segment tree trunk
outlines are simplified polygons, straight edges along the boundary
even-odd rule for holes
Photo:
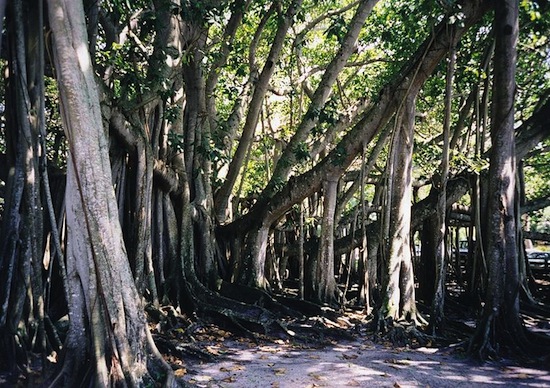
[[[265,274],[266,252],[268,242],[270,227],[264,224],[247,234],[244,250],[244,254],[239,269],[238,282],[245,285],[256,287],[262,289],[269,287]]]
[[[335,278],[334,257],[334,222],[338,182],[335,178],[324,182],[323,193],[324,198],[323,205],[323,213],[321,227],[321,233],[317,258],[317,264],[314,283],[315,300],[322,303],[333,304],[339,301],[338,289]]]
[[[157,352],[150,338],[142,304],[131,272],[119,222],[109,160],[107,135],[103,127],[98,93],[87,45],[85,24],[82,3],[62,0],[52,0],[48,2],[50,24],[53,30],[55,62],[59,86],[62,110],[62,117],[70,151],[67,166],[67,265],[70,297],[69,306],[70,326],[65,346],[63,369],[55,381],[67,386],[80,384],[87,374],[82,372],[90,368],[93,384],[104,386],[141,386],[154,380],[148,372],[148,354]],[[165,368],[169,381],[173,376],[169,369]]]
[[[361,245],[358,254],[358,259],[359,291],[357,301],[357,306],[363,306],[367,314],[371,314],[372,298],[371,286],[375,277],[372,277],[369,268],[369,264],[375,259],[369,257],[368,252],[367,225],[367,203],[365,197],[365,182],[366,174],[365,151],[363,146],[362,160],[360,176],[360,202],[361,210],[359,216],[361,227]]]
[[[186,142],[184,155],[186,172],[187,176],[194,177],[189,181],[190,199],[193,210],[191,216],[196,226],[196,274],[201,282],[210,287],[214,287],[218,278],[216,260],[216,238],[214,232],[215,218],[213,200],[211,189],[210,132],[209,121],[207,117],[205,90],[205,81],[202,74],[203,49],[206,44],[206,34],[202,26],[193,24],[189,27],[197,40],[193,44],[193,49],[191,59],[183,65],[183,74],[186,87],[187,97],[184,111],[183,136]]]
[[[420,260],[416,269],[416,273],[419,285],[417,297],[427,305],[433,300],[435,294],[436,262],[436,256],[437,258],[435,243],[434,239],[436,223],[435,217],[431,217],[424,220],[421,230],[420,236],[421,244]]]
[[[487,222],[484,234],[488,264],[488,279],[483,314],[470,344],[470,350],[483,359],[487,357],[498,356],[500,344],[514,350],[525,349],[528,343],[524,334],[519,311],[519,298],[518,247],[515,212],[516,180],[516,160],[514,122],[516,47],[518,32],[518,5],[516,1],[506,0],[495,7],[495,17],[494,28],[496,41],[494,63],[495,74],[494,79],[493,116],[491,122],[491,138],[492,144],[490,160],[488,191]]]
[[[7,181],[9,195],[5,199],[5,210],[0,241],[0,339],[4,349],[13,349],[0,357],[0,364],[6,363],[13,371],[18,363],[22,368],[27,362],[25,352],[32,349],[44,352],[48,351],[44,323],[46,311],[44,295],[43,245],[44,227],[42,207],[40,164],[44,155],[40,149],[39,139],[44,129],[44,89],[43,85],[44,61],[35,58],[43,58],[43,9],[30,0],[14,3],[11,9],[8,30],[10,41],[10,67],[7,99],[8,116],[6,153],[8,157],[10,169]]]
[[[439,175],[441,181],[436,183],[438,187],[438,196],[436,218],[437,224],[435,228],[436,269],[435,293],[432,304],[432,312],[430,321],[430,325],[434,333],[441,329],[441,325],[444,318],[445,280],[446,279],[447,249],[446,239],[447,229],[447,184],[449,172],[450,159],[450,136],[452,105],[452,97],[454,72],[456,57],[456,47],[450,47],[449,56],[447,66],[445,101],[445,115],[443,133],[443,142],[442,155]]]
[[[386,266],[387,276],[384,287],[384,295],[379,318],[395,320],[404,319],[417,323],[418,319],[416,307],[415,292],[410,240],[411,213],[412,199],[412,160],[415,110],[415,95],[407,95],[403,101],[402,112],[398,115],[396,129],[392,146],[392,151],[393,175],[389,177],[393,181],[392,188],[388,194],[389,198],[389,233],[387,237],[388,255]]]

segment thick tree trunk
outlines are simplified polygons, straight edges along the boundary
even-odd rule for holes
[[[194,210],[191,214],[196,225],[196,249],[197,255],[196,259],[197,275],[201,282],[213,288],[218,278],[216,260],[216,238],[214,234],[214,208],[211,187],[210,136],[209,122],[207,118],[205,90],[205,81],[202,75],[202,62],[203,56],[202,49],[205,44],[205,33],[200,26],[192,26],[198,40],[193,43],[198,46],[193,51],[192,59],[184,65],[184,78],[188,98],[185,105],[183,135],[186,142],[184,155],[186,172],[187,176],[193,177],[189,184],[191,204]]]
[[[335,178],[324,182],[323,189],[323,213],[321,227],[321,233],[318,252],[315,279],[313,283],[314,287],[315,298],[318,302],[332,304],[337,303],[340,299],[335,278],[334,257],[334,222],[338,182]]]
[[[153,380],[148,373],[148,355],[156,350],[148,338],[148,329],[142,304],[131,272],[119,222],[109,160],[107,136],[103,128],[98,94],[88,50],[82,3],[60,0],[50,0],[49,5],[49,18],[53,33],[55,48],[55,62],[59,85],[63,120],[70,151],[67,175],[67,265],[70,297],[69,306],[70,325],[64,357],[65,362],[63,372],[57,377],[67,386],[81,383],[83,369],[91,368],[94,384],[105,386],[119,385],[140,386]],[[171,379],[170,371],[165,369]]]
[[[495,71],[494,80],[493,116],[491,122],[491,139],[492,143],[489,174],[487,215],[485,248],[488,264],[488,276],[487,289],[483,314],[470,345],[470,350],[482,358],[499,355],[499,345],[505,345],[514,350],[527,348],[527,343],[519,313],[519,292],[520,288],[518,266],[518,245],[516,227],[515,201],[516,193],[516,161],[514,119],[516,47],[518,32],[518,5],[516,1],[506,0],[495,7],[495,37],[496,41],[494,64]]]
[[[402,111],[398,118],[392,149],[393,175],[389,177],[393,182],[391,190],[388,194],[389,198],[389,235],[387,236],[388,256],[386,264],[387,278],[385,282],[383,300],[380,310],[380,318],[396,320],[403,319],[417,323],[418,318],[417,314],[412,260],[410,244],[410,237],[412,194],[412,160],[415,110],[415,95],[407,95],[403,102]]]
[[[269,225],[260,225],[258,228],[248,233],[246,240],[242,262],[239,266],[238,282],[245,285],[256,287],[262,289],[269,287],[265,274],[266,252],[268,241],[270,228]]]

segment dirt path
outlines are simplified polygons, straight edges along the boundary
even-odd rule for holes
[[[177,373],[188,386],[207,387],[249,388],[254,387],[292,388],[319,387],[468,387],[474,386],[485,387],[550,387],[550,371],[524,366],[518,366],[505,361],[480,364],[460,356],[449,349],[419,348],[414,350],[406,349],[393,349],[363,341],[340,343],[318,349],[299,347],[282,343],[258,345],[247,342],[226,341],[209,347],[209,352],[221,355],[216,362],[208,363],[195,360],[187,360],[185,367]]]

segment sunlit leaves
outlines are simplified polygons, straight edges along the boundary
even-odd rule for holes
[[[545,142],[539,144],[529,155],[524,162],[524,172],[526,184],[526,195],[528,200],[532,200],[538,198],[546,198],[550,197],[550,141],[546,140]]]
[[[306,161],[309,157],[309,149],[308,145],[304,142],[300,142],[297,146],[294,151],[297,160],[301,162]]]
[[[534,200],[548,198],[550,197],[550,140],[544,142],[539,144],[533,152],[525,159],[523,172],[524,174],[527,200]],[[531,221],[531,229],[538,232],[550,233],[550,206],[546,208],[530,213]]]
[[[539,10],[539,6],[538,3],[532,0],[521,0],[520,4],[520,8],[526,13],[531,21],[533,21],[541,18],[541,14]]]
[[[328,39],[335,38],[340,44],[347,31],[347,21],[340,15],[332,18],[332,22],[330,26],[326,30],[325,34]]]
[[[171,148],[172,149],[177,152],[183,152],[185,143],[184,140],[183,135],[170,131],[168,134],[168,141]]]

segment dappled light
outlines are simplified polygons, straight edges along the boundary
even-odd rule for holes
[[[383,386],[550,386],[550,131],[550,1],[476,0],[411,2],[403,0],[167,1],[18,0],[1,2],[0,113],[0,386],[252,387]]]
[[[188,364],[183,380],[196,386],[210,386],[230,383],[232,387],[269,386],[292,387],[312,387],[319,386],[342,387],[365,387],[369,386],[386,387],[396,387],[421,386],[442,387],[453,386],[466,387],[474,385],[487,387],[512,386],[545,386],[550,384],[550,371],[527,367],[521,367],[508,362],[494,362],[483,365],[468,359],[456,349],[448,348],[421,348],[415,349],[386,347],[369,342],[344,342],[337,345],[329,345],[319,348],[281,343],[258,345],[244,341],[239,343],[225,343],[218,348],[224,355],[216,364],[193,362]]]

